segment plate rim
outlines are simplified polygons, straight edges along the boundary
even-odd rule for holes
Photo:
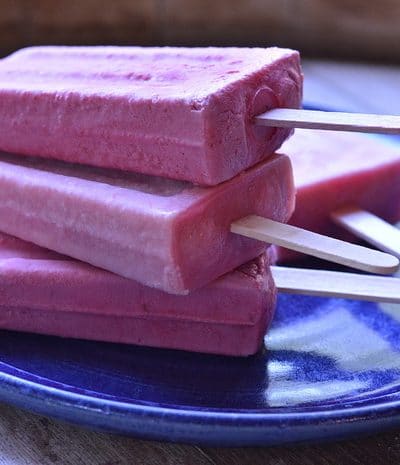
[[[127,435],[140,439],[210,446],[238,447],[245,446],[267,446],[331,440],[335,440],[358,434],[367,434],[400,426],[400,398],[375,404],[330,410],[326,410],[267,413],[253,412],[231,412],[198,410],[189,407],[182,409],[160,406],[151,406],[99,398],[54,387],[48,386],[0,371],[0,399],[11,405],[58,420],[97,431]]]
[[[12,389],[24,388],[27,392],[24,397],[32,397],[39,398],[43,396],[56,400],[66,405],[70,405],[77,409],[87,408],[87,404],[95,404],[102,407],[110,406],[114,408],[115,412],[120,411],[132,413],[145,413],[149,415],[156,414],[171,417],[202,418],[209,417],[210,419],[217,418],[223,421],[240,420],[273,420],[277,419],[286,420],[300,420],[304,422],[315,417],[322,418],[328,420],[339,416],[346,417],[351,416],[353,420],[358,415],[364,415],[373,411],[374,414],[395,410],[400,416],[400,398],[374,403],[365,403],[361,405],[327,409],[322,406],[320,410],[313,407],[312,411],[303,410],[301,406],[296,408],[296,412],[262,412],[258,411],[250,412],[240,409],[233,411],[225,411],[216,408],[208,409],[204,407],[191,406],[183,407],[169,407],[162,405],[154,406],[143,403],[133,403],[91,396],[89,394],[77,393],[58,387],[47,386],[38,382],[25,379],[12,374],[6,373],[0,369],[0,397],[5,388]],[[400,389],[391,395],[400,393]],[[287,407],[279,407],[276,409],[283,409]]]

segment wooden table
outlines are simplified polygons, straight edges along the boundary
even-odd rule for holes
[[[24,465],[83,464],[87,465],[164,464],[216,465],[225,464],[255,465],[262,464],[287,465],[342,464],[384,465],[400,463],[400,430],[378,434],[374,436],[326,444],[267,448],[211,448],[144,441],[92,432],[51,420],[4,405],[0,405],[0,465]],[[400,68],[375,67],[306,61],[304,67],[306,76],[305,91],[305,100],[315,105],[341,109],[348,108],[352,111],[400,114]]]

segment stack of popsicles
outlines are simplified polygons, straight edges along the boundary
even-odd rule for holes
[[[0,299],[2,328],[58,335],[234,355],[248,355],[258,351],[273,314],[276,292],[270,269],[271,253],[262,242],[231,233],[231,223],[249,215],[258,215],[280,223],[287,223],[294,209],[295,192],[289,157],[274,153],[292,130],[255,126],[253,117],[276,107],[299,108],[302,95],[302,80],[298,52],[281,49],[203,49],[90,47],[42,47],[22,50],[0,62],[0,171]]]

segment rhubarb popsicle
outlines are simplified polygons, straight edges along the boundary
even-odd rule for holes
[[[285,155],[275,155],[224,183],[208,188],[194,186],[190,183],[145,175],[64,163],[58,161],[16,156],[2,153],[0,157],[0,230],[6,233],[156,288],[175,294],[185,294],[210,282],[265,251],[265,243],[230,233],[230,223],[252,213],[281,222],[287,221],[294,208],[294,188],[290,160]]]
[[[257,127],[252,120],[254,116],[276,107],[299,108],[302,96],[302,79],[298,52],[280,48],[212,48],[94,47],[34,47],[19,51],[0,61],[0,149],[11,152],[111,168],[127,170],[189,181],[203,185],[214,185],[231,178],[274,152],[291,133],[291,129],[280,129]]]
[[[67,337],[106,341],[229,355],[245,356],[255,353],[261,346],[265,332],[273,316],[276,297],[276,292],[265,254],[187,296],[176,296],[159,291],[80,262],[67,259],[33,245],[0,233],[0,328]]]
[[[295,211],[289,223],[315,232],[347,240],[356,240],[353,236],[346,232],[331,220],[330,214],[339,208],[353,206],[366,210],[391,223],[400,221],[400,148],[383,138],[351,133],[329,133],[322,131],[298,129],[292,138],[283,145],[282,151],[290,156],[293,165],[295,184],[297,191]],[[301,255],[283,248],[278,248],[278,260],[282,262],[302,257]]]

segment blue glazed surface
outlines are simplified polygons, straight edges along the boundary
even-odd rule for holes
[[[25,408],[98,429],[125,433],[147,438],[214,444],[248,445],[269,444],[344,436],[351,433],[376,430],[400,424],[400,306],[335,299],[281,295],[279,300],[276,318],[266,340],[268,349],[246,359],[194,354],[104,343],[61,339],[2,331],[0,341],[0,398]]]

